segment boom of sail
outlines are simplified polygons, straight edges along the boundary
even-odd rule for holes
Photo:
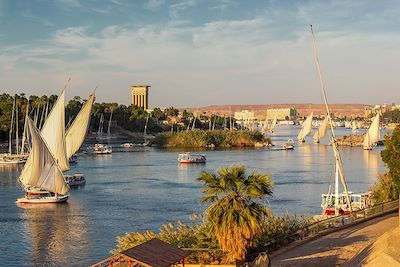
[[[71,158],[79,149],[83,143],[89,126],[91,112],[93,104],[95,100],[95,92],[90,95],[88,99],[85,103],[71,125],[66,132],[65,140],[66,146],[66,154],[67,158]]]
[[[313,113],[311,113],[306,119],[303,124],[302,127],[302,128],[298,135],[298,141],[300,142],[304,142],[307,135],[311,133],[312,127],[312,123]]]
[[[67,194],[69,191],[69,187],[66,183],[63,174],[51,152],[49,147],[46,144],[32,120],[29,117],[27,123],[31,139],[32,148],[27,161],[23,169],[19,178],[20,182],[26,187],[32,186],[63,195]]]
[[[313,137],[315,143],[319,143],[321,138],[322,139],[325,136],[327,132],[328,122],[329,119],[327,115],[324,120],[322,122],[319,128],[315,133]]]
[[[54,156],[62,172],[69,169],[69,165],[67,155],[66,153],[65,136],[65,89],[64,87],[55,104],[47,118],[41,131],[41,135],[43,139],[46,143],[50,151]]]
[[[364,149],[372,149],[372,148],[380,139],[380,132],[379,127],[380,117],[379,112],[373,119],[371,124],[364,138],[363,143]]]

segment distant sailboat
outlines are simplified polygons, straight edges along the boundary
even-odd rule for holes
[[[380,118],[379,112],[373,119],[371,124],[364,138],[363,143],[364,150],[371,150],[376,144],[380,139],[380,132],[379,128]]]
[[[273,120],[271,124],[270,131],[272,134],[273,132],[274,127],[277,125],[277,119],[276,115],[275,115]]]
[[[104,114],[102,113],[100,117],[99,126],[99,128],[97,134],[98,137],[96,138],[101,139],[103,135],[103,128],[104,118]]]
[[[112,152],[112,146],[110,145],[105,145],[101,143],[96,143],[93,148],[92,146],[89,151],[94,154],[100,155],[111,154]],[[112,115],[112,113],[111,112],[108,127],[108,135],[105,137],[103,137],[103,130],[104,116],[105,115],[101,114],[99,126],[99,129],[97,133],[98,137],[97,138],[98,140],[102,140],[107,139],[108,141],[111,137],[110,134],[110,130]]]
[[[312,125],[313,113],[311,113],[304,122],[302,126],[302,128],[297,137],[299,142],[305,142],[305,139],[307,135],[311,133],[312,127]]]
[[[313,137],[314,143],[319,143],[321,138],[322,139],[325,136],[327,132],[328,122],[328,117],[326,116],[324,120],[322,122],[319,128],[315,133]]]
[[[38,204],[51,203],[66,202],[69,196],[68,193],[70,189],[65,180],[61,170],[57,162],[46,143],[35,126],[32,120],[28,117],[28,128],[30,133],[32,146],[31,152],[19,178],[20,181],[26,192],[26,196],[17,199],[16,204]]]
[[[356,133],[358,128],[355,121],[352,121],[351,125],[352,127],[352,133]]]
[[[19,146],[19,136],[18,125],[19,121],[18,118],[18,114],[17,95],[13,102],[10,130],[9,131],[9,142],[8,153],[0,154],[0,165],[7,164],[21,164],[26,162],[28,155],[24,153],[25,139],[26,127],[26,123],[24,126],[22,141],[21,148]],[[15,124],[15,154],[13,153],[12,136],[14,128],[14,122]],[[13,119],[15,114],[15,120]],[[28,110],[28,105],[27,108]]]

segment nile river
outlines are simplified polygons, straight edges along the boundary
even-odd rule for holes
[[[21,208],[13,202],[24,193],[17,182],[20,169],[0,167],[0,263],[5,266],[86,266],[110,256],[109,251],[115,247],[115,237],[130,231],[157,230],[163,223],[188,219],[189,214],[202,212],[205,208],[198,203],[201,193],[201,185],[196,179],[201,171],[213,171],[220,167],[241,164],[245,165],[248,169],[268,173],[275,182],[274,195],[264,202],[276,213],[281,214],[288,210],[292,213],[319,214],[321,193],[326,193],[334,174],[334,162],[332,148],[326,144],[313,144],[310,137],[305,144],[297,144],[293,151],[265,149],[208,150],[201,152],[207,154],[207,163],[203,165],[179,165],[176,160],[179,151],[144,147],[123,149],[114,144],[114,154],[103,156],[81,155],[77,164],[72,166],[70,173],[83,173],[88,181],[85,187],[71,190],[68,204],[44,205]],[[378,173],[385,171],[379,153],[382,148],[376,148],[372,151],[365,151],[361,148],[340,148],[349,189],[354,192],[367,190],[374,182]],[[278,127],[272,138],[274,143],[278,145],[289,138],[295,139],[298,129],[293,127]],[[337,134],[350,133],[345,129],[338,129]]]

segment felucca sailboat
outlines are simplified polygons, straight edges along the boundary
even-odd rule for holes
[[[69,196],[69,187],[65,181],[63,174],[57,162],[46,143],[30,118],[27,118],[28,123],[27,123],[31,139],[32,148],[26,163],[20,175],[19,180],[23,186],[27,194],[23,197],[17,199],[16,204],[34,204],[53,203],[66,202]]]
[[[324,120],[322,122],[320,126],[316,132],[315,133],[313,137],[314,143],[319,143],[321,138],[325,137],[326,133],[327,133],[328,121],[328,116],[326,116]]]
[[[335,133],[332,125],[332,121],[325,91],[322,73],[320,68],[316,44],[316,39],[311,25],[311,32],[313,40],[313,44],[315,61],[319,76],[320,79],[321,93],[324,103],[328,120],[328,124],[331,131],[331,141],[335,159],[335,187],[334,198],[329,190],[328,194],[322,194],[322,201],[321,206],[325,215],[339,215],[339,213],[351,213],[355,209],[359,209],[364,208],[370,205],[369,194],[367,193],[361,193],[357,194],[353,193],[350,194],[348,190],[340,153],[337,144]],[[340,178],[344,193],[339,194],[339,178]]]
[[[0,165],[7,164],[7,165],[12,164],[22,164],[26,162],[28,156],[25,152],[25,147],[26,123],[26,119],[24,126],[21,147],[19,147],[19,137],[18,126],[19,122],[18,115],[18,109],[17,94],[14,99],[13,104],[11,119],[11,123],[9,133],[9,149],[8,153],[0,154]],[[15,122],[15,155],[13,152],[12,137],[14,129],[14,120]],[[28,114],[28,104],[26,112]],[[15,120],[13,119],[15,115]]]
[[[299,133],[297,139],[298,137],[298,142],[305,142],[305,140],[306,136],[310,134],[312,129],[312,125],[313,113],[311,113],[306,119],[303,124],[302,127],[301,131]]]
[[[373,119],[371,124],[364,138],[363,142],[363,146],[364,150],[372,150],[372,149],[380,139],[380,132],[379,127],[380,117],[379,112]]]

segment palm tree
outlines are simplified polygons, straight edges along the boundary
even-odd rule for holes
[[[237,264],[244,260],[246,250],[255,236],[261,232],[263,219],[270,214],[269,209],[256,201],[262,199],[268,195],[272,195],[272,190],[273,184],[268,175],[254,172],[247,176],[245,166],[233,166],[229,168],[222,168],[217,171],[217,174],[206,172],[202,172],[198,180],[204,183],[203,194],[200,202],[212,204],[205,211],[207,220],[211,230],[217,239],[222,249],[232,260],[236,260]]]

